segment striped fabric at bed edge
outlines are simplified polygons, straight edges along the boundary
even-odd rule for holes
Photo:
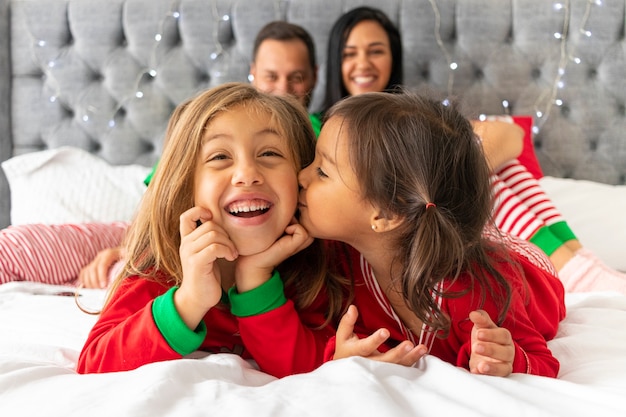
[[[12,281],[30,281],[51,284],[73,284],[81,268],[89,263],[103,249],[119,246],[128,227],[128,222],[114,222],[110,223],[90,223],[47,225],[43,224],[35,224],[12,226],[0,231],[0,284]]]

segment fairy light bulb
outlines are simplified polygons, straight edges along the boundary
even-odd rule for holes
[[[534,110],[537,118],[544,119],[550,117],[550,107],[563,105],[562,99],[557,99],[557,92],[563,91],[567,86],[563,80],[566,74],[569,63],[582,64],[582,59],[579,57],[571,44],[566,45],[569,33],[590,39],[595,35],[587,26],[590,16],[596,8],[604,6],[604,0],[587,0],[586,8],[581,20],[575,22],[580,26],[570,28],[572,14],[570,0],[555,0],[551,8],[563,22],[563,26],[552,32],[551,36],[561,45],[557,59],[558,66],[547,92],[536,99]],[[64,57],[43,39],[38,39],[33,33],[31,47],[39,59],[39,64],[44,75],[47,88],[52,89],[48,99],[50,103],[60,102],[64,92],[58,91],[61,84],[55,78],[56,71],[62,68]],[[213,35],[209,42],[213,43],[209,55],[210,61],[209,75],[218,78],[212,82],[219,83],[219,77],[229,73],[228,50],[220,43],[219,26],[231,21],[230,14],[218,11],[219,1],[215,0],[212,3]],[[154,78],[158,77],[159,61],[164,55],[157,50],[169,34],[167,23],[174,19],[176,25],[180,24],[181,14],[180,10],[170,10],[162,18],[160,24],[154,32],[152,50],[149,55],[150,61],[146,65],[145,73]],[[441,17],[436,0],[428,0],[435,14],[435,38],[448,67],[447,97],[453,96],[453,87],[460,64],[451,53],[441,36]],[[117,99],[123,103],[145,97],[141,79],[146,77],[139,77],[136,82],[123,97]],[[281,17],[284,0],[274,0],[275,12]],[[510,103],[506,99],[501,103],[505,110],[510,110]],[[113,128],[116,124],[109,114],[110,121],[108,125]],[[447,99],[442,102],[448,106],[451,102]],[[86,122],[94,118],[87,115]],[[249,74],[248,81],[253,81]]]

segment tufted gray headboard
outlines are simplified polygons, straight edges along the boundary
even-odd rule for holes
[[[151,165],[160,154],[163,130],[173,106],[201,89],[231,80],[246,81],[253,40],[258,30],[269,21],[281,18],[301,25],[311,32],[316,43],[321,76],[310,110],[317,110],[322,100],[326,46],[329,29],[341,13],[363,3],[381,8],[398,24],[404,44],[405,83],[410,87],[434,89],[445,96],[461,98],[469,114],[523,114],[535,117],[535,148],[545,174],[617,184],[626,183],[626,77],[625,0],[176,0],[0,0],[0,162],[14,155],[66,145],[82,147],[114,164],[137,163]],[[6,179],[0,171],[0,228],[9,224],[10,203]]]

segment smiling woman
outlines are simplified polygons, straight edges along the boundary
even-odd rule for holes
[[[246,84],[230,83],[204,92],[179,106],[171,117],[166,134],[166,147],[153,179],[139,207],[137,216],[128,233],[127,261],[97,322],[91,331],[79,358],[78,371],[82,373],[129,370],[148,363],[179,358],[196,350],[237,353],[247,359],[254,359],[262,370],[278,377],[312,370],[322,363],[324,345],[333,333],[329,319],[337,315],[341,297],[322,267],[320,247],[294,219],[297,203],[299,170],[313,160],[315,139],[305,111],[295,100],[265,94]],[[330,304],[317,293],[326,286]]]
[[[374,8],[363,6],[351,10],[340,16],[335,22],[331,30],[328,43],[327,55],[325,96],[323,109],[327,110],[334,104],[345,97],[365,92],[390,91],[403,84],[402,51],[402,44],[399,31],[390,19],[381,11]]]
[[[389,84],[393,58],[389,38],[383,28],[377,21],[365,20],[358,24],[350,31],[344,47],[342,66],[342,81],[350,96],[373,91],[384,91]]]

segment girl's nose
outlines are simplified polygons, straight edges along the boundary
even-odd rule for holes
[[[256,164],[252,162],[248,161],[240,161],[236,166],[233,175],[232,181],[234,185],[247,186],[263,183],[263,177],[261,172]]]
[[[311,169],[311,166],[309,166],[303,169],[302,169],[298,175],[298,182],[301,189],[306,189],[306,188],[308,184],[309,173]]]

